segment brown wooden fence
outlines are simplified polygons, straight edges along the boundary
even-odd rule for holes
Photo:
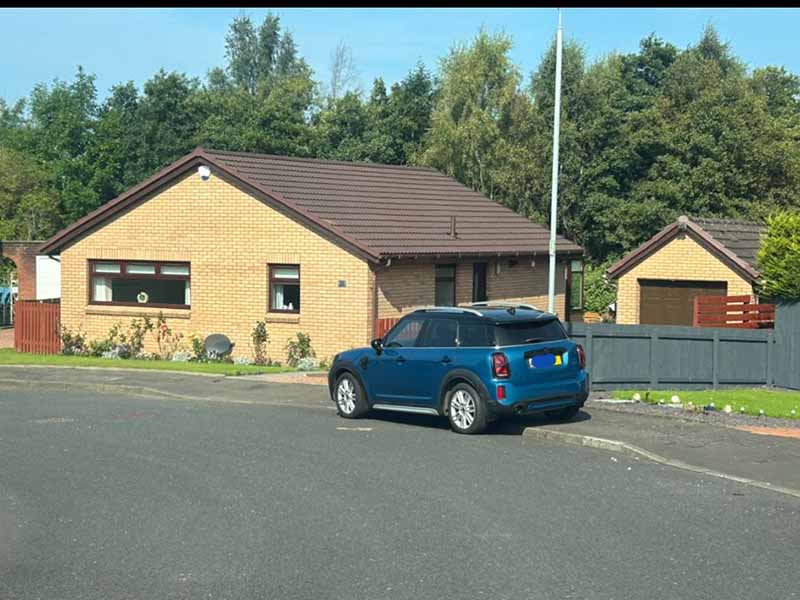
[[[15,349],[20,352],[27,352],[45,354],[52,354],[60,352],[60,303],[56,301],[18,301],[15,305]]]
[[[380,318],[375,321],[375,337],[382,338],[400,318]]]
[[[775,304],[756,304],[748,294],[739,296],[698,296],[694,297],[693,326],[698,327],[758,328],[774,328],[775,318]]]

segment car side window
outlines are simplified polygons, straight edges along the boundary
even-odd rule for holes
[[[422,329],[423,319],[407,319],[400,323],[388,334],[384,345],[387,347],[414,347]]]
[[[428,323],[420,343],[420,347],[435,347],[439,348],[452,347],[456,346],[457,331],[458,327],[457,321],[450,319],[431,319]]]
[[[491,333],[490,328],[487,324],[478,322],[475,323],[463,322],[459,324],[459,331],[458,335],[460,347],[485,347],[494,346]]]

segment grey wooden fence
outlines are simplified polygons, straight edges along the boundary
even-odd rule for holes
[[[775,325],[775,375],[774,382],[776,386],[794,389],[800,389],[800,303],[786,304],[779,303],[776,310]]]
[[[571,338],[584,346],[593,390],[634,388],[657,389],[699,389],[723,387],[772,385],[775,380],[776,363],[775,352],[775,334],[773,330],[761,329],[702,328],[665,326],[566,323]]]

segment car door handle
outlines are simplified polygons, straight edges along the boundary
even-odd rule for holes
[[[451,363],[452,361],[452,359],[448,356],[444,356],[441,360],[442,363],[447,364]]]
[[[399,356],[396,360],[397,363],[402,364],[406,362],[406,358],[402,356]]]

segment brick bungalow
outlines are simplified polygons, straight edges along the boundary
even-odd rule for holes
[[[103,337],[114,323],[162,311],[173,328],[186,334],[226,333],[236,344],[235,354],[251,353],[250,333],[255,322],[266,317],[270,337],[269,356],[283,358],[286,341],[300,331],[309,334],[318,356],[326,358],[345,348],[366,344],[373,337],[377,319],[395,318],[420,305],[448,305],[487,299],[513,300],[547,307],[548,230],[431,169],[328,161],[197,149],[63,230],[42,245],[43,254],[60,254],[62,283],[61,317],[64,327],[85,329],[90,339]],[[578,270],[583,249],[565,238],[558,237],[557,313],[566,317],[566,286],[572,261]]]
[[[756,257],[765,226],[761,223],[722,219],[681,217],[610,267],[607,272],[608,278],[617,280],[617,301],[616,322],[622,324],[649,324],[692,325],[692,314],[694,298],[699,295],[749,295],[756,298],[755,288],[759,275],[756,263]]]

